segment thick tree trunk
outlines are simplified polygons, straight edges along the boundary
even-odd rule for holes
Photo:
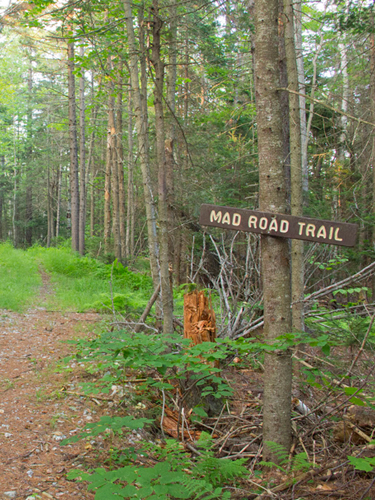
[[[131,83],[133,94],[134,112],[137,132],[138,150],[143,182],[148,234],[148,241],[150,256],[150,264],[154,287],[155,289],[158,285],[160,281],[158,259],[158,250],[156,230],[156,222],[154,201],[151,184],[149,166],[148,136],[147,121],[142,100],[147,103],[146,96],[141,97],[139,84],[138,59],[138,50],[135,43],[135,39],[133,23],[133,18],[130,0],[124,0],[123,4],[125,12],[129,47],[130,63],[130,71]],[[147,90],[143,89],[144,93]]]
[[[300,112],[300,102],[298,94],[299,88],[298,75],[294,37],[295,32],[293,23],[294,15],[293,8],[291,0],[284,0],[284,30],[288,83],[289,94],[290,161],[291,169],[291,215],[298,216],[302,216],[303,206],[302,175],[303,167],[302,162],[301,139]],[[292,295],[292,323],[293,331],[304,331],[303,310],[304,282],[304,245],[302,240],[291,239],[292,263],[291,285]]]
[[[85,252],[85,237],[86,215],[86,167],[85,163],[86,159],[85,140],[85,82],[84,73],[80,78],[80,154],[79,161],[80,183],[80,192],[79,215],[79,251],[82,256]],[[81,59],[84,55],[84,47],[81,45],[80,52]]]
[[[285,213],[287,209],[287,197],[283,167],[282,133],[281,112],[278,91],[279,85],[278,48],[278,0],[258,0],[255,4],[255,20],[256,32],[255,55],[256,100],[258,129],[259,168],[260,184],[260,210],[276,213]],[[264,298],[264,330],[266,341],[272,343],[276,337],[291,331],[290,266],[287,240],[263,235],[261,239],[262,253],[262,267]],[[289,452],[291,440],[291,381],[292,375],[291,356],[288,351],[278,351],[265,355],[264,406],[263,438],[265,447],[263,457],[278,461],[267,444],[271,441],[280,444]]]
[[[79,251],[79,190],[78,167],[78,158],[76,109],[75,85],[74,66],[74,43],[68,43],[68,60],[67,64],[68,68],[68,91],[69,113],[69,131],[70,153],[70,188],[71,210],[71,226],[72,248],[75,251]]]
[[[160,262],[161,291],[162,299],[163,321],[163,334],[173,334],[173,301],[169,270],[169,248],[168,225],[167,190],[167,170],[165,156],[165,140],[164,123],[163,100],[164,65],[160,55],[161,49],[160,34],[163,24],[159,16],[159,11],[158,0],[153,0],[153,39],[151,61],[155,69],[155,85],[154,96],[157,156],[158,168],[158,204],[159,226]]]

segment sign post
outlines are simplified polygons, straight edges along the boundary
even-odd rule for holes
[[[231,207],[202,204],[200,212],[200,223],[206,226],[210,226],[240,231],[252,232],[271,236],[303,240],[334,245],[346,246],[351,247],[355,245],[358,227],[358,224],[345,223],[279,214],[275,213],[255,211],[244,209],[239,209]]]

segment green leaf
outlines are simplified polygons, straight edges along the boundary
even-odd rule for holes
[[[365,458],[350,456],[346,457],[348,458],[349,462],[353,465],[356,470],[359,470],[367,472],[371,472],[374,468],[375,462],[375,458],[371,458],[365,457]]]
[[[366,402],[365,402],[359,398],[355,397],[354,397],[350,399],[350,402],[355,405],[360,406],[367,406]]]

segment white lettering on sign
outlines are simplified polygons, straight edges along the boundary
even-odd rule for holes
[[[266,217],[262,217],[259,222],[259,228],[263,230],[267,229],[268,223],[268,219]]]
[[[297,222],[298,226],[298,235],[307,238],[314,238],[327,240],[333,240],[337,242],[342,242],[343,240],[339,234],[340,228],[323,224],[317,225],[313,223],[301,222]],[[259,229],[263,231],[286,234],[290,229],[290,222],[284,219],[278,220],[276,216],[264,216],[260,217],[256,215],[250,215],[247,224],[250,229]],[[242,217],[241,213],[225,211],[227,212],[211,210],[210,213],[210,222],[215,223],[238,227],[241,225]]]
[[[285,233],[288,232],[289,228],[289,222],[285,220],[281,220],[280,227],[280,231],[281,233]]]
[[[234,213],[233,215],[232,224],[235,226],[239,226],[241,222],[241,215],[237,213]]]
[[[307,223],[299,222],[298,222],[299,228],[299,233],[297,234],[302,235],[303,233],[302,234],[303,228],[306,224]]]
[[[278,224],[276,218],[273,218],[269,226],[269,231],[276,231],[277,233],[278,229]]]
[[[222,216],[222,212],[220,211],[219,210],[216,214],[215,210],[211,210],[210,217],[210,222],[216,222],[220,223],[221,221]]]
[[[336,228],[334,235],[335,242],[336,241],[343,241],[343,239],[338,237],[339,229],[340,228]]]
[[[253,215],[251,215],[248,220],[248,227],[251,228],[257,229],[257,225],[258,217]]]
[[[222,224],[231,224],[230,217],[229,211],[228,213],[227,211],[223,217],[222,222]]]
[[[318,238],[327,238],[327,234],[326,229],[324,225],[322,225],[319,229],[316,236]]]
[[[316,228],[314,224],[308,224],[306,228],[306,236],[310,236],[315,237],[315,230]]]

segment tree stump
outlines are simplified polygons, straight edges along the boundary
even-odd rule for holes
[[[205,295],[203,291],[194,291],[184,296],[184,338],[192,339],[194,346],[203,342],[214,342],[216,338],[216,317],[209,300]]]
[[[204,342],[215,342],[216,336],[216,319],[210,299],[206,297],[203,291],[194,291],[184,296],[184,338],[189,338],[195,346]],[[221,398],[215,398],[212,394],[202,398],[201,394],[204,386],[192,386],[192,380],[188,376],[187,379],[181,382],[181,387],[183,392],[190,386],[189,394],[185,394],[184,399],[187,406],[192,408],[200,403],[211,417],[221,412],[223,403]],[[209,363],[215,367],[219,367],[219,362]],[[212,382],[208,381],[207,385],[216,386]],[[203,358],[201,362],[206,362]]]

